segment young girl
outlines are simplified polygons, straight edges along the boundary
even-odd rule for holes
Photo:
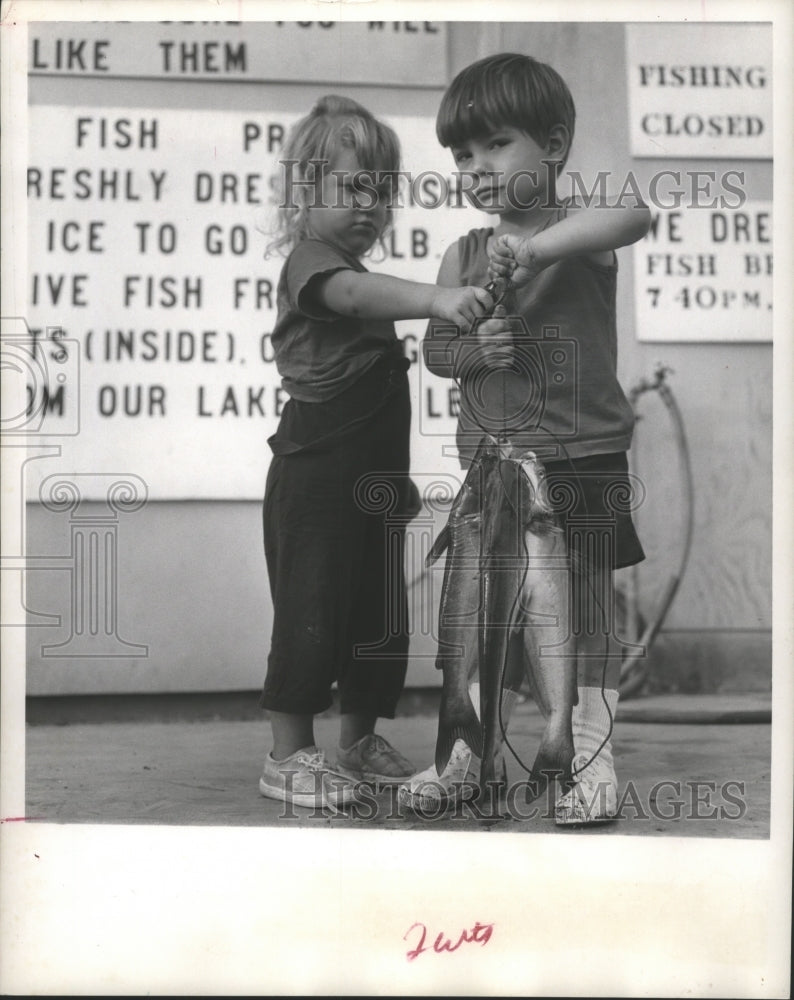
[[[410,408],[406,361],[392,323],[397,319],[437,317],[466,327],[486,313],[493,300],[481,287],[444,288],[368,273],[360,259],[381,239],[391,220],[392,182],[399,169],[399,145],[395,133],[353,100],[327,95],[293,129],[285,150],[280,245],[291,249],[277,287],[278,316],[272,338],[277,366],[289,398],[270,446],[273,452],[264,501],[265,548],[274,612],[272,639],[261,705],[270,712],[273,741],[260,782],[261,794],[301,806],[343,805],[354,799],[356,779],[395,784],[414,772],[410,763],[374,731],[377,717],[393,718],[406,673],[408,640],[403,558],[404,526],[418,508],[408,483]],[[336,768],[314,743],[313,716],[331,706],[331,684],[337,681],[342,722]]]

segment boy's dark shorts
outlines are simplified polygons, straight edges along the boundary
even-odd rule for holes
[[[645,558],[644,550],[636,532],[632,516],[644,497],[642,485],[637,478],[629,474],[626,452],[581,457],[559,461],[544,461],[550,500],[566,530],[568,547],[573,567],[580,572],[589,573],[610,568],[616,569],[637,564]]]

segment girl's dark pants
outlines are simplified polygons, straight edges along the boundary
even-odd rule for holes
[[[337,398],[318,404],[289,400],[271,444],[275,453],[268,474],[263,512],[265,551],[274,612],[272,639],[261,706],[272,711],[297,714],[317,714],[332,705],[331,684],[337,682],[341,712],[393,718],[406,675],[408,644],[407,604],[403,562],[406,517],[403,512],[408,489],[410,398],[404,364],[381,361]]]

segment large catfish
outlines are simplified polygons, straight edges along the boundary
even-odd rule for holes
[[[548,500],[544,468],[533,452],[517,450],[487,439],[480,446],[452,508],[449,519],[427,558],[431,564],[448,548],[440,606],[437,666],[444,672],[435,759],[436,771],[442,774],[457,739],[463,739],[481,761],[479,793],[494,789],[494,761],[500,726],[500,701],[510,633],[521,628],[531,668],[530,685],[547,722],[530,775],[529,786],[537,796],[553,775],[569,779],[573,752],[571,717],[576,694],[575,654],[569,628],[567,568],[564,537]],[[469,682],[479,676],[479,718],[469,695]]]

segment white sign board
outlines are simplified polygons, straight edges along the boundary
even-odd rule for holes
[[[732,341],[761,342],[772,340],[772,283],[773,261],[772,238],[772,202],[748,201],[737,207],[684,206],[668,210],[654,209],[651,229],[644,240],[633,246],[637,337],[640,341],[697,342]]]
[[[650,23],[626,25],[631,153],[636,156],[659,158],[772,158],[772,30],[770,24]]]
[[[264,256],[268,238],[260,229],[272,223],[269,179],[276,173],[283,137],[299,115],[274,109],[264,113],[31,106],[28,185],[30,290],[27,320],[39,339],[61,329],[69,364],[49,363],[45,429],[64,449],[60,467],[100,473],[126,469],[145,479],[151,499],[202,498],[256,499],[262,496],[269,453],[266,440],[275,430],[287,396],[281,388],[269,338],[276,318],[276,286],[284,258]],[[432,117],[396,116],[388,120],[402,140],[405,170],[420,182],[405,187],[385,259],[367,266],[405,278],[434,283],[441,256],[449,244],[484,218],[464,203],[453,177],[451,156],[437,144]],[[424,321],[397,324],[413,363],[415,458],[437,469],[443,445],[454,442],[456,394],[453,385],[428,374],[415,359]],[[38,356],[42,364],[55,353],[51,345]],[[33,497],[38,488],[35,471],[29,478]]]

